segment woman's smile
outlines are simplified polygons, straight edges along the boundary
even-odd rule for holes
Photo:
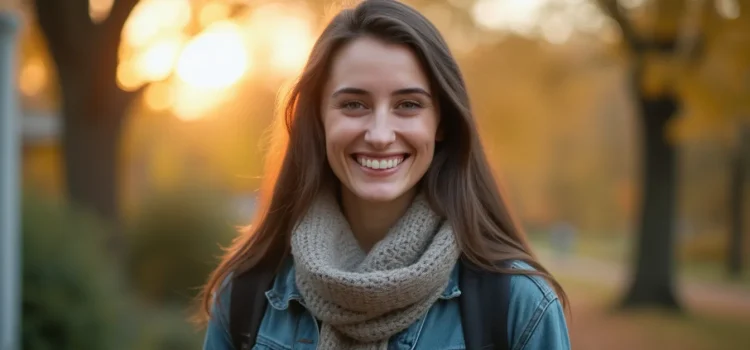
[[[375,177],[387,177],[394,174],[400,170],[410,155],[409,153],[374,154],[355,153],[351,155],[351,160],[355,163],[354,166],[359,168],[365,175]]]

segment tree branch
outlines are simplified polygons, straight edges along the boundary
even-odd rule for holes
[[[624,42],[631,52],[637,55],[643,51],[644,47],[643,41],[636,32],[630,21],[626,18],[616,0],[596,0],[602,10],[617,23],[621,31]]]

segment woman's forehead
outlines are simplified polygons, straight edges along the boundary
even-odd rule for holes
[[[337,90],[348,87],[353,87],[367,90],[372,89],[400,89],[417,87],[429,91],[430,84],[417,57],[410,48],[405,45],[390,44],[376,39],[364,37],[356,40],[343,47],[333,58],[327,84],[327,90]]]

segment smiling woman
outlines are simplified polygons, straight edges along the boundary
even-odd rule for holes
[[[204,289],[203,306],[208,323],[204,349],[475,349],[566,349],[570,348],[563,308],[566,297],[559,284],[534,257],[524,234],[512,219],[485,158],[461,73],[442,36],[424,16],[406,5],[390,0],[367,0],[335,16],[318,39],[296,85],[292,88],[285,111],[288,139],[279,170],[270,191],[264,194],[257,222],[234,243]]]
[[[330,167],[342,184],[342,198],[344,206],[352,210],[360,200],[386,202],[406,208],[417,190],[415,185],[424,175],[432,160],[439,121],[439,114],[429,90],[430,83],[413,52],[404,46],[391,44],[372,38],[364,38],[352,42],[341,49],[332,59],[332,67],[329,78],[323,90],[321,117],[325,132],[326,154]]]

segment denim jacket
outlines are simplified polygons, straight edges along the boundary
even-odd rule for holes
[[[511,350],[557,350],[570,349],[569,335],[562,307],[555,293],[543,279],[537,276],[515,275],[511,277],[507,329]],[[316,320],[305,307],[304,301],[296,285],[293,262],[289,261],[276,277],[270,290],[265,293],[268,303],[253,350],[289,350],[293,349],[316,350],[319,329]],[[389,350],[454,350],[465,349],[458,298],[461,294],[458,278],[458,268],[454,268],[450,281],[437,302],[419,319],[408,328],[392,337],[389,342]],[[230,294],[230,282],[225,282],[219,295],[219,302],[215,303],[204,341],[204,350],[232,350],[233,346],[228,329]],[[519,261],[512,263],[512,268],[530,270],[531,266]],[[303,312],[291,312],[290,305],[294,301],[303,307]]]

